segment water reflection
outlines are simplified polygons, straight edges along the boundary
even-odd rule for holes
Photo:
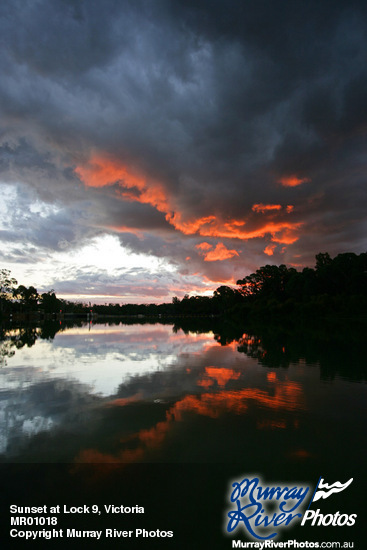
[[[175,429],[175,424],[179,422],[184,423],[192,414],[200,415],[214,420],[229,414],[241,415],[247,413],[251,403],[262,407],[280,411],[293,411],[303,407],[303,399],[301,386],[293,382],[277,383],[275,378],[272,382],[276,385],[274,395],[269,392],[250,388],[241,390],[223,391],[216,393],[203,393],[199,395],[188,394],[168,408],[165,414],[165,420],[159,422],[153,427],[149,429],[144,429],[121,440],[121,443],[134,445],[134,448],[123,449],[114,455],[106,454],[90,449],[81,452],[78,459],[84,462],[133,462],[143,460],[148,452],[152,457],[152,452],[162,446],[170,431]],[[287,422],[283,417],[268,419],[262,417],[256,424],[259,429],[287,428]],[[115,400],[111,405],[123,406],[128,404],[128,401]],[[297,428],[298,420],[292,419],[293,426]],[[239,372],[235,379],[241,377]]]
[[[343,446],[357,435],[363,440],[356,418],[366,411],[366,385],[357,382],[365,380],[365,363],[361,363],[362,341],[355,332],[348,341],[336,333],[326,339],[319,333],[264,327],[245,331],[227,324],[221,326],[211,321],[200,327],[200,320],[185,320],[173,325],[160,323],[65,325],[3,329],[1,334],[0,407],[0,449],[3,461],[70,462],[195,462],[244,460],[249,450],[259,463],[267,459],[263,449],[271,449],[274,456],[283,461],[305,461],[328,455],[328,443],[332,437],[335,455],[343,456]],[[340,427],[346,430],[343,442],[335,444]]]

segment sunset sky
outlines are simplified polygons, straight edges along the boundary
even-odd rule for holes
[[[0,8],[0,187],[0,268],[10,269],[20,284],[36,286],[40,292],[53,288],[59,297],[95,302],[164,302],[187,293],[210,294],[219,284],[232,284],[263,265],[284,263],[295,267],[314,266],[316,253],[366,252],[367,103],[367,5],[366,1],[258,0],[2,0]]]

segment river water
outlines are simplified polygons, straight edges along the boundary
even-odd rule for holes
[[[315,485],[320,475],[331,482],[344,482],[353,477],[355,487],[351,504],[364,501],[362,487],[366,487],[365,462],[367,443],[366,419],[367,399],[365,340],[349,327],[318,330],[271,327],[251,329],[234,326],[201,326],[198,320],[194,326],[187,325],[136,323],[87,324],[76,326],[9,328],[2,332],[0,382],[0,459],[3,464],[31,463],[102,464],[228,465],[228,477],[235,472],[258,475],[271,479],[311,480]]]
[[[363,459],[358,450],[367,442],[365,426],[367,403],[366,374],[357,342],[344,342],[340,333],[338,350],[334,341],[304,344],[304,349],[294,350],[295,344],[288,334],[269,336],[243,332],[224,337],[212,332],[191,331],[164,324],[121,324],[88,324],[66,328],[46,336],[40,328],[10,329],[4,334],[2,367],[0,371],[0,450],[6,461],[69,462],[143,462],[249,462],[260,466],[271,457],[273,461],[307,464],[328,457],[332,447],[334,462],[354,465]]]

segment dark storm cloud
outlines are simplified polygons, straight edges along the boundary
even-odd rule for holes
[[[365,2],[268,1],[252,2],[197,0],[193,1],[81,2],[64,1],[16,2],[2,2],[0,30],[3,38],[0,90],[1,128],[0,170],[3,182],[27,184],[36,198],[58,208],[39,219],[29,214],[24,199],[21,211],[13,208],[11,224],[18,237],[34,244],[56,249],[61,245],[75,247],[101,232],[121,232],[121,241],[131,249],[168,258],[184,272],[202,272],[214,280],[236,278],[266,262],[311,263],[314,255],[322,249],[334,254],[346,250],[363,251],[365,245],[366,164],[367,8]],[[106,175],[102,187],[89,186],[95,159],[101,159],[115,170],[116,178]],[[147,179],[138,190],[127,180],[135,170]],[[204,242],[211,246],[211,257],[196,247]],[[280,205],[278,210],[253,209],[258,205]],[[220,253],[228,260],[207,261]],[[285,177],[300,185],[281,185]],[[207,225],[195,221],[215,215]],[[271,260],[263,254],[265,247],[273,253]]]

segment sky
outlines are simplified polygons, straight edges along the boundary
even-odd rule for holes
[[[20,284],[35,286],[39,291],[54,289],[59,297],[94,302],[162,303],[185,294],[210,295],[220,284],[232,284],[265,264],[284,264],[298,268],[315,265],[315,254],[328,251],[332,257],[342,252],[366,252],[367,96],[367,5],[365,1],[311,0],[2,0],[0,7],[0,186],[0,268],[9,269]]]

